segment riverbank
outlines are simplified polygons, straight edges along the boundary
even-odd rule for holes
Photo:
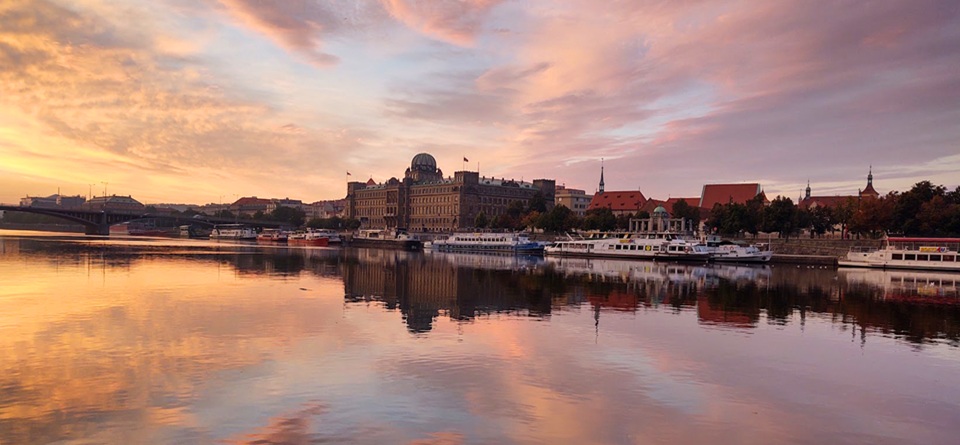
[[[0,222],[0,229],[51,232],[84,233],[85,229],[83,225],[75,224],[56,224],[34,223],[20,223]]]

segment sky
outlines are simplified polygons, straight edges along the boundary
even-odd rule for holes
[[[17,203],[23,196],[128,194],[145,203],[216,203],[248,196],[318,200],[343,198],[348,180],[401,178],[416,153],[430,152],[446,175],[465,168],[489,176],[522,179],[549,178],[569,187],[595,192],[602,162],[607,190],[638,190],[655,199],[698,196],[705,183],[759,182],[769,197],[783,194],[796,200],[809,180],[814,195],[856,194],[871,167],[878,192],[903,191],[922,179],[954,189],[960,182],[960,2],[915,0],[766,2],[705,0],[517,0],[160,0],[115,2],[106,0],[0,0],[0,203]]]

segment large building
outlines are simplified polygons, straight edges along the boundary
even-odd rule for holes
[[[94,197],[83,204],[83,207],[89,210],[104,211],[126,211],[137,212],[145,210],[145,206],[131,196],[110,195],[106,196]]]
[[[862,198],[878,198],[879,194],[873,186],[872,165],[868,173],[866,187],[856,195],[812,196],[809,181],[806,188],[804,196],[799,199],[798,204],[801,208],[808,209],[819,207],[835,207],[846,202],[855,202]]]
[[[587,209],[591,201],[591,197],[586,195],[585,191],[571,188],[567,188],[564,186],[557,186],[556,188],[555,205],[562,205],[570,209],[578,216],[584,216]]]
[[[553,207],[555,200],[555,180],[539,179],[527,182],[510,179],[481,177],[478,172],[462,171],[456,172],[453,177],[444,177],[433,156],[426,153],[420,153],[414,157],[402,180],[393,177],[384,183],[377,183],[371,179],[366,182],[351,182],[347,183],[346,216],[361,221],[361,228],[388,229],[406,229],[414,231],[442,232],[473,228],[478,215],[482,213],[490,220],[507,213],[508,207],[517,201],[527,206],[531,199],[539,193],[549,209]]]

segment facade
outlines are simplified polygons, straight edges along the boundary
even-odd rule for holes
[[[584,216],[587,209],[591,201],[591,197],[586,195],[584,190],[569,188],[562,186],[557,186],[556,190],[555,205],[562,205],[573,211],[577,216]]]
[[[758,195],[763,195],[763,191],[761,185],[757,183],[742,183],[738,184],[707,184],[703,186],[700,201],[698,207],[707,209],[711,209],[717,204],[724,205],[730,203],[744,204]],[[765,203],[767,202],[765,195],[763,198]]]
[[[473,228],[477,216],[482,213],[490,220],[506,213],[509,206],[517,201],[525,206],[539,192],[550,210],[555,203],[555,180],[539,179],[529,182],[518,181],[510,179],[481,177],[478,172],[462,171],[455,173],[453,177],[444,177],[433,156],[426,153],[420,153],[414,157],[402,180],[393,178],[383,183],[372,181],[347,183],[346,217],[359,220],[362,228],[383,229],[403,229],[428,232],[445,232]]]
[[[640,211],[648,201],[641,191],[636,190],[631,191],[601,191],[594,195],[591,200],[587,210],[590,210],[604,207],[608,208],[616,215],[633,215]]]
[[[75,208],[79,208],[86,202],[86,198],[78,195],[74,196],[65,196],[57,194],[44,197],[34,197],[28,196],[20,199],[20,207],[58,208],[67,209]]]
[[[94,197],[85,203],[84,207],[89,210],[106,211],[141,211],[145,210],[145,206],[141,203],[130,196],[111,195],[109,196]]]
[[[244,197],[240,198],[229,206],[229,210],[239,215],[252,215],[259,211],[260,212],[267,213],[276,208],[273,200],[258,198],[255,196],[250,197]]]
[[[868,173],[866,187],[856,195],[813,196],[812,197],[809,181],[805,190],[804,196],[798,200],[798,206],[805,209],[810,209],[820,207],[827,207],[832,208],[845,203],[852,202],[856,202],[864,198],[878,198],[879,194],[873,186],[872,165]]]

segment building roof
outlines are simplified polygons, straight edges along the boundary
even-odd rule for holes
[[[856,200],[857,196],[838,196],[812,196],[808,198],[805,198],[798,203],[798,206],[805,209],[813,207],[834,207],[845,202],[846,200],[851,199]]]
[[[603,193],[598,193],[594,195],[588,207],[588,210],[598,208],[607,207],[614,211],[637,211],[648,201],[640,191],[633,190],[631,191],[607,191]]]
[[[741,204],[745,203],[763,192],[759,183],[743,183],[741,184],[707,184],[703,186],[702,192],[698,207],[710,209],[716,204],[726,204],[732,202]]]
[[[689,206],[694,208],[699,207],[700,197],[694,197],[692,198],[670,198],[663,203],[663,205],[668,211],[672,212],[673,207],[677,202],[681,201],[685,201]]]
[[[252,197],[244,197],[240,198],[231,205],[236,206],[247,206],[264,205],[268,205],[273,202],[269,199],[261,199],[254,196]]]
[[[866,196],[879,197],[879,193],[875,190],[872,184],[872,182],[868,182],[867,186],[861,193],[862,196]]]

